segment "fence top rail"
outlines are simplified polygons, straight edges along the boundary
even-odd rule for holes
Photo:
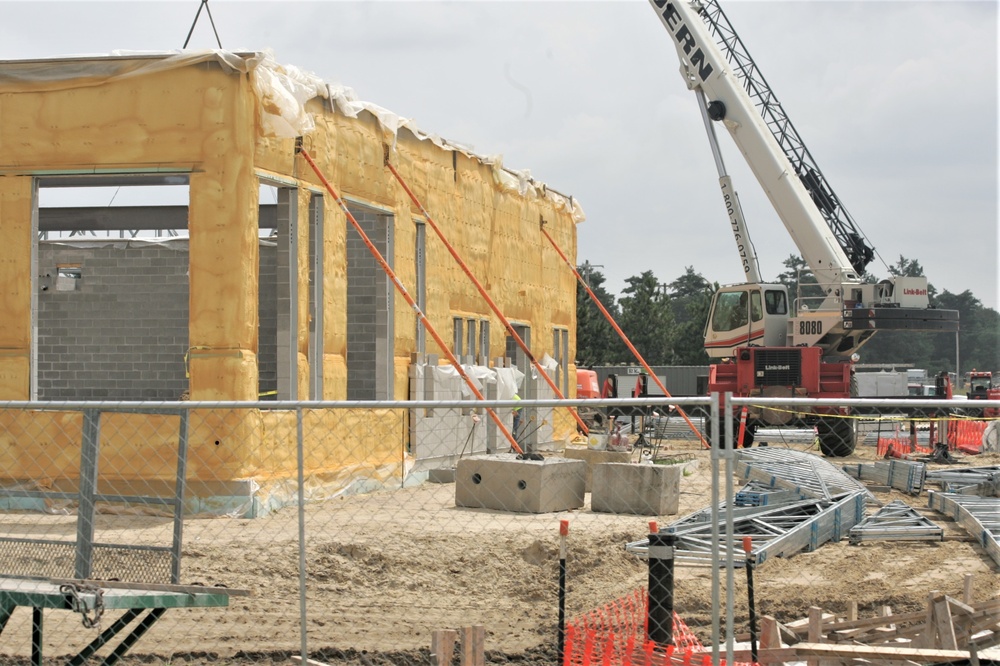
[[[677,406],[708,406],[720,398],[721,393],[707,396],[626,398],[487,400],[464,399],[454,400],[411,400],[319,401],[315,400],[215,401],[123,401],[115,400],[93,401],[0,401],[0,410],[70,410],[74,411],[89,410],[108,412],[176,415],[194,409],[250,409],[273,410],[318,409],[405,409],[464,408],[484,407],[502,409],[518,407],[562,407],[584,405],[591,407],[643,406],[652,407]],[[978,408],[1000,408],[1000,400],[968,400],[885,398],[852,398],[828,399],[777,397],[735,397],[728,393],[733,407],[750,406],[893,407],[947,409]]]
[[[273,410],[319,409],[399,409],[470,408],[483,407],[503,409],[531,407],[560,407],[583,405],[599,407],[632,406],[661,407],[671,405],[709,405],[711,400],[709,396],[681,398],[664,398],[567,399],[477,400],[471,397],[463,400],[317,401],[124,401],[0,401],[0,410],[58,410],[116,412],[175,414],[198,409],[250,409]]]

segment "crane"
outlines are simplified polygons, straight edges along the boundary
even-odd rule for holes
[[[865,279],[865,270],[876,254],[822,173],[716,0],[649,0],[674,43],[686,86],[695,93],[719,176],[720,187],[747,282],[720,288],[714,295],[705,331],[705,348],[710,357],[719,361],[710,367],[709,391],[745,396],[838,398],[851,396],[852,363],[858,349],[879,330],[957,331],[958,312],[929,307],[927,278],[894,276],[873,283]],[[724,164],[715,131],[717,123],[726,128],[801,253],[816,282],[790,299],[786,286],[761,282],[756,256],[739,202]],[[817,425],[822,453],[829,456],[850,455],[856,443],[846,408],[819,408],[800,420]],[[742,445],[750,445],[757,425],[786,425],[798,417],[783,412],[751,409]]]

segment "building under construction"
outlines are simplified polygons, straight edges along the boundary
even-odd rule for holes
[[[536,357],[548,362],[554,380],[566,396],[574,395],[576,281],[542,231],[575,259],[576,225],[584,218],[577,202],[491,160],[421,131],[398,116],[263,54],[214,51],[3,62],[0,66],[0,293],[5,315],[0,321],[0,399],[7,400],[305,400],[400,400],[442,397],[433,383],[416,381],[443,353],[416,312],[417,308],[464,365],[528,367],[524,354],[439,239],[430,233],[419,205],[405,191],[409,188]],[[258,421],[209,416],[192,425],[190,457],[211,459],[212,475],[232,479],[261,474],[254,447],[283,447],[280,412],[263,412]],[[165,186],[186,191],[186,201],[151,207],[54,208],[42,206],[48,188]],[[27,424],[7,424],[6,432],[30,429],[35,435],[0,451],[2,466],[12,478],[25,477],[43,459],[30,449],[34,440],[64,448],[78,446],[79,419],[36,412]],[[441,438],[448,428],[419,429],[424,415],[388,421],[368,411],[360,428],[384,446],[418,455],[422,440]],[[173,448],[176,435],[137,422],[149,450],[133,454],[166,462],[151,475],[168,475],[171,455],[157,456],[157,447]],[[321,467],[344,457],[336,452],[345,427],[359,433],[359,423],[326,423]],[[540,441],[566,438],[575,426],[569,414],[556,414],[533,437]],[[46,455],[46,461],[64,460],[67,468],[46,470],[50,476],[71,475],[79,460]],[[520,397],[551,397],[534,381],[526,382]],[[217,447],[235,439],[240,442],[221,463]],[[114,447],[117,427],[102,435],[102,447]],[[452,437],[467,439],[464,422],[455,422]],[[473,447],[489,449],[486,428]],[[293,466],[265,473],[284,476]]]

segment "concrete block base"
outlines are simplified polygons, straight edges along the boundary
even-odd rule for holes
[[[564,458],[582,460],[587,463],[587,468],[585,478],[585,492],[592,492],[592,479],[594,466],[603,463],[627,463],[631,462],[631,452],[617,451],[598,450],[587,448],[566,448],[564,454]]]
[[[499,454],[491,456],[477,456],[460,459],[456,472],[456,507],[484,508],[523,513],[545,513],[581,508],[584,504],[584,478],[587,466],[584,461],[561,458],[549,458],[542,460],[517,460],[515,454]]]
[[[437,468],[428,470],[428,477],[427,479],[429,483],[437,483],[441,484],[454,482],[456,471],[454,467],[449,467],[447,468]]]
[[[670,515],[678,513],[679,506],[680,481],[683,465],[658,465],[623,463],[601,463],[594,466],[591,508],[596,512],[623,513],[645,515]]]

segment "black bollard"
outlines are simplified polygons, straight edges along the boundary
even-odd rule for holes
[[[560,551],[559,570],[558,593],[558,626],[557,643],[558,663],[561,665],[564,659],[565,639],[565,612],[566,590],[566,570],[567,540],[569,529],[569,520],[560,520]]]
[[[647,624],[647,636],[650,641],[658,644],[665,645],[673,643],[673,627],[674,555],[674,547],[676,543],[676,533],[651,533],[649,537],[648,558],[649,571],[648,582],[648,592],[649,598]]]
[[[751,658],[753,663],[758,663],[757,627],[754,596],[753,571],[752,538],[746,535],[743,539],[743,546],[745,554],[745,562],[747,578],[749,620],[750,626]]]

